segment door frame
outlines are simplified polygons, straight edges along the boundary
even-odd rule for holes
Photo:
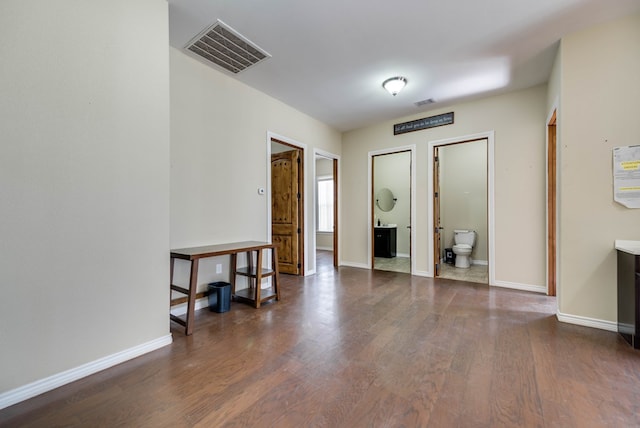
[[[329,152],[314,148],[313,153],[314,160],[312,168],[312,174],[314,181],[314,185],[312,191],[312,195],[314,203],[313,210],[313,226],[314,232],[311,237],[310,254],[310,260],[313,260],[313,269],[309,271],[313,273],[318,270],[315,262],[317,254],[316,247],[316,237],[315,228],[317,224],[316,213],[317,196],[316,192],[317,188],[315,182],[317,178],[315,158],[318,156],[333,160],[334,199],[334,210],[333,255],[333,263],[334,267],[339,267],[339,224],[340,212],[339,193],[340,183],[339,179],[340,161],[340,156]]]
[[[373,240],[374,229],[373,182],[373,160],[375,156],[392,154],[396,153],[409,151],[411,159],[410,196],[410,202],[411,206],[410,211],[410,242],[411,276],[416,272],[416,259],[415,255],[416,237],[416,158],[416,144],[411,145],[402,146],[368,152],[368,215],[367,254],[369,255],[367,265],[367,269],[373,269],[374,265]]]
[[[495,285],[495,207],[494,152],[495,154],[494,141],[495,131],[490,131],[439,140],[428,141],[427,178],[427,196],[428,228],[427,232],[429,269],[426,273],[428,277],[435,277],[434,265],[433,263],[435,255],[434,246],[434,213],[433,188],[434,178],[433,161],[434,147],[485,139],[487,140],[487,198],[488,220],[488,245],[489,259],[488,263],[489,283],[490,286]]]
[[[547,294],[550,296],[557,296],[559,266],[558,261],[558,217],[559,210],[557,201],[558,187],[558,143],[558,100],[556,99],[551,109],[546,121],[546,126],[547,130],[546,135],[546,197],[546,229],[547,243],[546,248],[547,252],[546,256],[547,260]]]
[[[306,179],[305,166],[307,163],[308,150],[306,145],[290,138],[286,137],[267,131],[266,146],[267,153],[266,160],[266,197],[267,219],[267,242],[272,242],[272,214],[271,199],[272,195],[271,170],[271,145],[272,141],[290,146],[294,148],[302,151],[300,172],[302,185],[299,190],[301,194],[300,203],[301,218],[299,220],[300,229],[301,229],[298,254],[301,265],[300,275],[303,276],[309,275],[308,268],[308,252],[304,250],[308,240],[308,229],[306,226],[308,223],[308,212],[305,195],[307,191],[308,180]],[[266,263],[270,263],[269,259]]]
[[[433,232],[434,240],[433,238],[434,258],[433,262],[434,270],[434,277],[438,277],[440,273],[441,261],[441,257],[437,254],[442,252],[442,227],[440,227],[441,221],[441,217],[440,213],[441,209],[440,180],[440,160],[439,148],[444,146],[435,145],[432,149],[434,154],[432,159],[434,171],[432,183],[433,193],[433,215],[434,223]],[[438,220],[436,227],[436,212]]]

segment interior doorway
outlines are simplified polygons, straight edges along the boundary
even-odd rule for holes
[[[414,157],[414,146],[406,148],[401,148],[389,151],[370,154],[371,158],[371,215],[370,219],[371,235],[371,265],[373,269],[398,272],[412,273],[413,269],[412,258],[412,212],[414,205],[413,197]]]
[[[435,277],[447,278],[489,284],[494,284],[494,165],[494,132],[489,132],[429,142],[428,179],[431,184],[429,187],[428,210],[430,214],[428,221],[429,258],[432,262],[430,273]],[[467,261],[469,267],[463,267],[467,263],[462,263],[456,268],[454,247],[456,230],[474,238],[470,254],[457,250],[463,257],[459,262]],[[472,234],[462,231],[473,231]]]
[[[332,262],[331,266],[338,267],[339,262],[338,251],[338,159],[332,155],[315,150],[315,216],[316,220],[315,229],[315,238],[316,272],[322,267],[328,266],[326,260],[330,258]],[[322,259],[322,263],[319,263],[318,259]]]
[[[304,271],[304,164],[304,149],[271,137],[271,240],[277,246],[278,266],[280,273],[296,275],[302,275]]]
[[[457,142],[433,147],[433,173],[434,269],[436,277],[488,284],[488,222],[487,138]]]

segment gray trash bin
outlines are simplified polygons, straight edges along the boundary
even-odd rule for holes
[[[221,313],[226,312],[230,310],[231,292],[231,286],[229,283],[221,282],[216,282],[208,284],[208,302],[210,311],[215,312]]]

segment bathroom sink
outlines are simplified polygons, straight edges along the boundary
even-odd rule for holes
[[[375,227],[382,228],[393,228],[397,227],[397,224],[383,224]]]

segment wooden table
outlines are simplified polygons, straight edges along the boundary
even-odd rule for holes
[[[230,255],[230,279],[232,299],[252,304],[258,309],[262,303],[273,299],[280,300],[279,285],[279,277],[276,245],[271,243],[258,241],[247,241],[231,243],[187,248],[171,250],[170,255],[171,259],[170,266],[170,289],[186,295],[187,309],[186,318],[184,319],[170,313],[170,319],[184,326],[186,335],[191,335],[193,331],[193,324],[196,298],[198,297],[197,286],[199,260],[203,258]],[[175,259],[187,260],[191,262],[190,276],[188,289],[173,284],[174,269]],[[249,277],[249,284],[248,288],[236,292],[235,287],[237,275]],[[266,269],[262,268],[263,250],[272,250],[272,269]],[[243,252],[247,254],[247,267],[237,268],[237,254]],[[261,290],[261,284],[262,278],[273,276],[271,289]],[[182,303],[185,299],[172,300],[172,304]],[[256,257],[255,264],[253,256],[254,252]],[[207,293],[201,293],[203,297]]]

